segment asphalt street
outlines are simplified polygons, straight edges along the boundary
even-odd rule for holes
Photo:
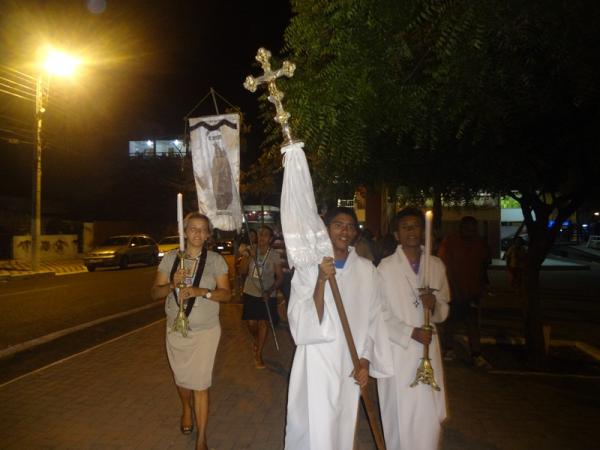
[[[102,318],[149,305],[152,301],[149,294],[156,268],[157,267],[134,267],[124,270],[104,269],[91,273],[84,273],[58,277],[45,277],[11,281],[0,286],[0,351],[20,343]]]
[[[545,270],[540,273],[540,292],[543,308],[543,321],[552,326],[552,338],[585,341],[595,346],[600,346],[600,265],[591,263],[588,270]],[[482,302],[482,326],[490,333],[507,333],[520,334],[522,325],[522,302],[509,287],[505,270],[489,270],[489,276],[492,287],[491,295],[484,298]]]

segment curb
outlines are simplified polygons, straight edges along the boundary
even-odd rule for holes
[[[566,271],[587,270],[591,270],[591,266],[587,264],[581,264],[577,263],[577,264],[573,263],[568,265],[542,265],[539,271]],[[506,270],[506,265],[490,265],[487,270]]]
[[[68,275],[88,272],[87,267],[80,262],[71,262],[73,263],[61,264],[47,264],[40,270],[36,272],[25,268],[8,268],[5,266],[0,269],[0,281],[8,281],[22,279],[43,278],[43,277]]]
[[[592,345],[582,341],[555,339],[557,340],[550,339],[550,346],[559,347],[574,347],[587,355],[596,361],[600,361],[600,349]],[[482,337],[480,339],[481,344],[495,345],[499,344],[520,346],[525,345],[525,338],[521,337],[498,336],[498,337]],[[464,335],[456,335],[453,337],[460,339],[461,343],[468,346],[468,338]]]
[[[26,279],[43,278],[52,277],[57,275],[57,272],[53,271],[49,271],[47,272],[34,272],[19,274],[10,274],[0,275],[0,281],[6,281]]]

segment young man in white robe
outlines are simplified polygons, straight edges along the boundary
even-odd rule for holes
[[[327,213],[325,220],[333,247],[334,257],[324,258],[321,264],[310,269],[296,270],[292,282],[291,296],[288,311],[288,319],[293,338],[297,346],[292,367],[289,386],[285,443],[285,450],[352,450],[358,413],[360,387],[367,384],[369,375],[378,378],[392,375],[391,350],[382,315],[377,272],[371,262],[357,255],[350,246],[357,233],[358,225],[354,211],[347,208],[335,208]],[[360,361],[361,370],[355,373],[334,300],[327,279],[336,278]]]
[[[430,257],[429,286],[434,292],[426,295],[418,290],[424,286],[424,249],[421,244],[424,233],[424,218],[422,212],[415,208],[407,208],[396,215],[396,234],[399,244],[394,254],[383,259],[378,267],[382,285],[383,309],[394,360],[394,376],[378,381],[379,398],[386,446],[387,450],[433,450],[438,448],[441,423],[446,417],[446,398],[439,340],[437,334],[422,328],[425,308],[430,310],[432,324],[443,322],[448,316],[450,296],[445,267],[442,261],[434,255]],[[411,387],[423,354],[424,343],[429,343],[429,354],[435,380],[441,389],[437,391],[427,384],[421,384]]]

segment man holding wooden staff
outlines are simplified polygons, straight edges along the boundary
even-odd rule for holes
[[[296,269],[292,282],[288,316],[290,328],[297,347],[290,377],[285,444],[286,450],[349,450],[353,449],[359,394],[362,398],[378,450],[384,450],[384,444],[368,389],[368,375],[379,377],[390,376],[392,364],[389,342],[381,313],[377,275],[371,262],[358,256],[350,247],[359,229],[354,210],[341,208],[331,210],[327,215],[325,225],[318,215],[310,173],[303,149],[304,143],[293,138],[289,122],[290,114],[284,109],[281,101],[285,95],[276,87],[276,80],[281,76],[292,77],[295,69],[294,64],[284,60],[281,69],[273,70],[270,63],[270,51],[260,47],[255,58],[262,66],[264,74],[259,77],[248,76],[243,85],[253,93],[259,85],[266,84],[269,93],[268,100],[276,106],[275,121],[281,125],[284,142],[282,149],[284,170],[281,198],[281,220],[290,266]]]
[[[383,259],[377,269],[381,279],[384,316],[391,344],[394,364],[394,377],[378,380],[379,399],[386,446],[387,450],[434,450],[438,448],[441,423],[446,417],[446,404],[443,372],[439,342],[434,326],[424,326],[424,314],[434,323],[443,322],[448,315],[449,289],[444,265],[440,259],[429,254],[430,245],[421,246],[426,227],[423,213],[417,208],[406,208],[398,213],[395,219],[396,238],[400,241],[395,253]],[[422,374],[423,359],[427,359],[426,368],[430,369],[430,373]]]
[[[285,445],[286,450],[351,450],[353,446],[359,401],[360,387],[367,385],[368,375],[379,378],[391,375],[391,354],[380,305],[379,289],[376,270],[370,261],[357,255],[350,246],[357,234],[358,224],[354,211],[347,208],[335,208],[327,213],[325,221],[333,248],[333,258],[325,257],[319,265],[310,270],[297,270],[292,280],[291,298],[288,311],[288,320],[297,347],[290,377]],[[354,370],[328,280],[332,277],[336,278],[360,361],[360,370]]]

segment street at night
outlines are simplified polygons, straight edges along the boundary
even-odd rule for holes
[[[136,308],[147,306],[151,303],[148,293],[155,273],[156,267],[133,267],[126,270],[101,270],[94,273],[88,273],[14,281],[4,284],[1,295],[0,334],[0,346],[4,348],[52,333]]]
[[[133,0],[0,0],[0,450],[105,450],[590,450],[600,448],[600,140],[597,133],[600,120],[600,2],[396,0],[162,1]]]

